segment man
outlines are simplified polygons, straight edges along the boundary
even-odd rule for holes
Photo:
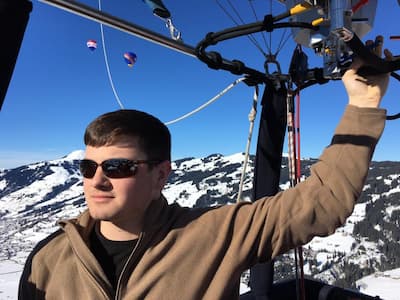
[[[257,263],[265,262],[297,246],[305,244],[315,236],[325,236],[334,232],[352,212],[356,200],[361,193],[375,146],[384,128],[386,111],[378,108],[388,84],[388,75],[362,77],[356,74],[360,64],[357,60],[342,78],[349,97],[349,102],[331,144],[313,167],[309,178],[295,187],[270,198],[261,199],[253,203],[243,203],[212,208],[192,209],[180,207],[176,204],[169,205],[161,193],[171,169],[170,158],[170,135],[168,129],[157,119],[145,113],[133,110],[120,110],[102,115],[89,124],[84,137],[86,148],[85,157],[80,166],[88,210],[76,219],[60,222],[61,229],[40,243],[33,251],[27,261],[20,283],[19,295],[21,299],[237,299],[239,280],[242,272]]]

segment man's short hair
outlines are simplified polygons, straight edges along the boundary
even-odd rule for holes
[[[136,138],[139,144],[140,150],[147,154],[147,159],[162,160],[171,160],[171,136],[167,127],[157,118],[147,113],[141,111],[130,109],[122,109],[101,115],[91,122],[87,127],[84,136],[84,141],[85,145],[96,147],[114,145],[122,139]]]

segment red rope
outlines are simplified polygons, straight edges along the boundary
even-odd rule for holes
[[[288,138],[288,152],[289,174],[291,187],[293,187],[300,182],[301,172],[300,147],[300,112],[299,114],[300,97],[298,93],[295,96],[297,101],[294,101],[292,91],[289,86],[290,91],[288,91],[287,104],[287,116]],[[297,300],[305,300],[304,266],[302,246],[294,248],[296,277],[296,282]]]
[[[300,146],[300,95],[301,94],[297,93],[296,98],[296,115],[295,120],[296,140],[296,146],[297,154],[296,152],[297,170],[296,168],[297,174],[297,182],[300,182],[301,174],[301,165]]]
[[[298,92],[296,95],[295,126],[296,137],[295,140],[296,158],[295,156],[296,164],[296,182],[299,183],[301,176],[301,169],[300,134],[300,95]],[[298,252],[300,272],[300,286],[301,300],[305,300],[305,287],[304,270],[304,266],[303,251],[301,246],[297,247]]]
[[[357,12],[360,8],[368,3],[368,0],[360,0],[359,2],[352,7],[352,11],[353,13]]]

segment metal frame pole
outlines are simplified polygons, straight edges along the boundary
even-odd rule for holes
[[[101,23],[105,25],[125,32],[130,34],[160,45],[185,54],[197,58],[194,47],[174,40],[135,24],[129,22],[93,8],[75,1],[61,0],[39,0],[39,1],[56,7],[91,20]]]

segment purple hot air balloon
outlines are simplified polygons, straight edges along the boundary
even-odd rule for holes
[[[133,67],[133,66],[135,63],[137,59],[137,57],[135,53],[131,52],[127,52],[125,53],[124,54],[124,59],[126,63],[127,63],[129,67]]]

